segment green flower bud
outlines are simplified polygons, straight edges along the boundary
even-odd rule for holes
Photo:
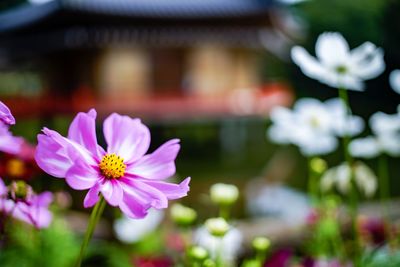
[[[202,247],[198,246],[194,246],[189,249],[188,254],[193,260],[202,262],[203,261],[208,257],[208,253],[207,250]]]
[[[211,199],[215,204],[222,205],[230,205],[234,204],[237,200],[239,196],[239,192],[238,188],[234,185],[219,183],[212,185],[210,189],[210,195]]]
[[[271,244],[270,240],[264,237],[257,237],[253,240],[252,244],[253,248],[258,251],[267,251]]]
[[[326,161],[320,158],[312,158],[310,162],[310,166],[311,170],[317,174],[322,175],[327,169],[327,165]]]
[[[177,225],[182,226],[188,226],[192,225],[195,221],[197,217],[197,214],[195,210],[180,204],[176,203],[171,206],[170,213],[172,219]]]
[[[23,181],[15,181],[10,185],[10,189],[11,197],[16,200],[16,199],[20,199],[25,200],[29,198],[32,194],[33,192],[31,187]]]
[[[206,228],[209,232],[212,235],[218,237],[223,237],[228,231],[230,227],[226,220],[224,218],[218,217],[220,218],[212,218],[208,219],[205,223]]]

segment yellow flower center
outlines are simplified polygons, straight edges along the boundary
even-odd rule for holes
[[[100,170],[105,177],[110,179],[112,178],[117,179],[123,176],[125,172],[126,168],[126,166],[124,163],[124,159],[112,153],[113,154],[106,154],[102,159],[99,165]]]

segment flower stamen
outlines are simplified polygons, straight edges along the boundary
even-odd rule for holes
[[[117,155],[113,153],[111,154],[106,154],[102,159],[99,165],[100,170],[101,172],[106,178],[111,179],[117,179],[123,176],[125,172],[126,168],[126,166],[124,163],[124,159]]]

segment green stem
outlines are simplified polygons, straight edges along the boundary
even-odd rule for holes
[[[389,210],[387,202],[390,197],[390,189],[388,167],[387,157],[383,154],[379,157],[378,165],[379,177],[380,197],[381,203],[383,210],[383,218],[385,222],[385,223],[389,223]]]
[[[318,179],[317,175],[313,170],[311,166],[312,158],[308,157],[308,176],[309,174],[308,181],[308,191],[311,197],[311,201],[313,205],[316,205],[318,201]]]
[[[257,250],[255,259],[257,263],[257,264],[259,267],[263,266],[264,263],[266,258],[265,251],[258,251]]]
[[[229,220],[230,214],[230,205],[220,205],[219,210],[219,216],[223,218],[227,221]]]
[[[223,263],[222,256],[223,242],[223,238],[221,237],[222,238],[218,238],[218,243],[219,243],[216,253],[217,253],[216,256],[216,267],[223,267],[226,265]]]
[[[352,167],[353,159],[349,151],[350,136],[346,134],[342,139],[343,144],[344,156],[347,163],[350,168],[351,193],[350,196],[350,210],[352,229],[355,244],[354,259],[353,263],[355,267],[359,266],[359,252],[360,252],[358,235],[357,228],[357,223],[358,201],[358,195],[356,185],[354,178],[354,172]],[[346,107],[346,116],[349,117],[352,115],[351,108],[349,101],[348,93],[345,88],[339,88],[339,96],[344,103]]]
[[[388,167],[387,158],[383,153],[379,158],[379,168],[380,188],[380,196],[382,201],[389,199],[390,196],[389,183]]]
[[[86,231],[81,247],[79,256],[75,265],[75,267],[80,267],[86,250],[94,231],[97,224],[104,210],[106,202],[105,202],[104,198],[101,194],[99,200],[94,207],[91,213],[89,223],[87,227]]]

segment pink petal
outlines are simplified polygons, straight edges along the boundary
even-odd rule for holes
[[[86,195],[84,201],[84,207],[87,208],[94,206],[98,201],[99,199],[99,195],[100,189],[98,184],[97,184],[91,188],[90,189]]]
[[[118,180],[114,179],[109,179],[105,178],[101,183],[100,188],[100,190],[107,202],[112,206],[119,206],[117,205],[121,202],[123,195],[123,193],[122,188]]]
[[[189,187],[190,177],[188,177],[183,181],[179,184],[169,183],[160,181],[156,181],[142,180],[140,181],[142,182],[154,188],[155,188],[161,192],[169,199],[176,199],[181,198],[187,195],[187,194],[190,189]]]
[[[125,193],[133,195],[138,195],[151,206],[157,209],[160,209],[168,207],[168,200],[166,196],[162,192],[157,189],[146,184],[136,179],[122,178],[124,179],[120,179],[121,183],[123,187],[124,195]]]
[[[67,184],[68,183],[69,187],[70,185],[73,189],[80,190],[88,189],[92,187],[98,182],[100,178],[100,174],[99,171],[82,161],[77,161],[70,167],[65,176]]]
[[[60,178],[64,178],[68,170],[72,165],[72,161],[68,156],[65,148],[66,144],[61,144],[57,142],[55,138],[49,135],[39,134],[38,137],[38,144],[37,149],[35,155],[35,159],[39,167],[49,174],[56,177]]]
[[[147,215],[148,211],[148,210],[151,206],[149,202],[148,202],[141,196],[133,191],[129,192],[124,191],[123,198],[119,206],[122,212],[127,216],[134,219],[138,219],[143,218]]]
[[[55,131],[44,128],[43,130],[44,134],[38,134],[38,143],[35,156],[35,159],[39,167],[49,174],[56,177],[63,178],[65,177],[67,172],[75,162],[83,161],[93,166],[98,165],[92,154],[85,148],[79,144],[72,141],[62,136]]]
[[[22,202],[17,202],[14,210],[12,214],[13,217],[20,220],[25,222],[31,224],[37,228],[44,228],[49,226],[52,220],[52,216],[51,212],[46,208],[48,207],[43,207],[39,205],[35,202],[31,204],[29,204]]]
[[[15,119],[11,113],[11,112],[7,106],[2,102],[0,100],[0,119],[3,123],[7,125],[11,125],[15,124]]]
[[[150,144],[150,134],[149,130],[145,125],[141,123],[140,119],[132,119],[127,116],[122,116],[113,112],[104,122],[103,127],[104,136],[108,145],[107,153],[114,153],[123,158],[125,162],[131,162],[140,158],[147,152]]]
[[[176,171],[175,162],[174,162],[179,151],[180,150],[179,139],[174,139],[165,143],[161,146],[155,151],[151,154],[146,155],[137,161],[132,164],[127,164],[127,168],[126,173],[129,175],[142,177],[142,178],[159,180],[168,178],[175,174]]]
[[[37,203],[37,205],[44,207],[48,207],[51,203],[53,200],[53,194],[51,192],[47,191],[46,192],[42,192],[42,193],[36,196],[35,203]]]
[[[7,188],[4,183],[2,179],[0,177],[0,196],[3,196],[7,194]]]
[[[16,137],[11,134],[12,133],[8,133],[4,135],[0,135],[0,151],[15,155],[19,154],[20,151],[23,143],[24,141],[24,139],[20,137]]]
[[[96,125],[95,121],[97,113],[93,108],[87,113],[79,112],[72,122],[69,128],[68,134],[68,138],[83,146],[89,151],[91,151],[94,156],[98,159],[101,157],[102,151],[104,154],[104,150],[97,144],[96,129]]]

